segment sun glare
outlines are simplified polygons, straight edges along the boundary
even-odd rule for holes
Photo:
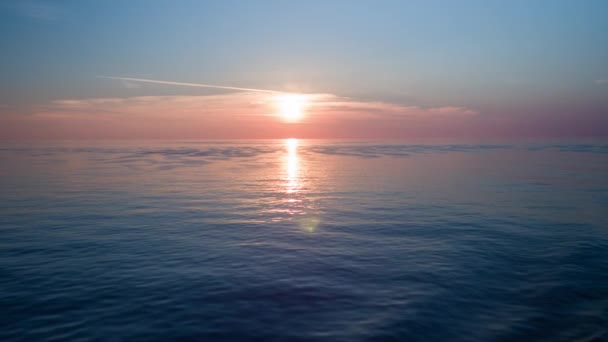
[[[280,116],[286,121],[291,122],[299,121],[302,117],[304,115],[304,111],[307,104],[307,96],[300,94],[284,94],[277,97],[277,105],[279,112]]]

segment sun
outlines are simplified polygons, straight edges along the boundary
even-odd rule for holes
[[[285,121],[290,122],[294,122],[298,121],[303,117],[305,108],[308,100],[306,96],[301,94],[282,94],[276,98],[279,114],[283,119]]]

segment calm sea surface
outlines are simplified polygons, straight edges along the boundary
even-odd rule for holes
[[[386,142],[278,140],[274,141],[172,142],[125,142],[1,143],[0,153],[0,340],[187,340],[468,341],[600,341],[608,338],[608,144],[434,145],[410,145]]]

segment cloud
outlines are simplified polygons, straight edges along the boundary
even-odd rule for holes
[[[160,119],[172,120],[177,119],[204,119],[228,117],[239,115],[265,115],[264,100],[254,93],[231,94],[204,96],[142,96],[122,98],[97,98],[56,100],[47,105],[40,106],[34,116],[41,118],[60,115],[75,118],[108,118],[117,117],[125,120],[139,118],[151,120]]]
[[[468,108],[451,106],[429,107],[411,106],[393,103],[374,101],[365,101],[342,97],[329,94],[316,94],[312,103],[313,111],[312,115],[321,115],[332,118],[347,118],[352,120],[357,119],[383,119],[390,120],[419,117],[417,118],[448,117],[468,117],[478,115],[477,111]]]
[[[158,84],[180,86],[195,87],[210,88],[230,90],[244,91],[253,92],[276,93],[284,93],[280,91],[262,89],[250,88],[236,87],[230,86],[214,85],[198,83],[191,83],[168,81],[147,79],[135,78],[120,77],[110,76],[96,76],[99,78],[111,79],[124,81],[137,82]]]
[[[303,94],[301,95],[307,97],[312,107],[323,112],[330,112],[334,113],[347,112],[352,117],[353,112],[357,111],[366,113],[372,115],[380,113],[383,114],[392,113],[398,115],[461,115],[468,116],[478,114],[474,111],[466,108],[449,106],[432,108],[423,108],[415,106],[406,106],[382,102],[372,101],[362,101],[338,96],[331,94]],[[283,91],[263,89],[237,87],[205,84],[199,83],[189,83],[147,79],[109,76],[97,76],[100,78],[119,80],[131,84],[135,87],[138,82],[171,85],[194,87],[213,88],[229,90],[237,90],[243,92],[256,92],[274,94],[283,94]]]
[[[301,138],[368,139],[374,138],[425,141],[432,139],[451,140],[508,139],[522,137],[540,138],[557,137],[594,137],[607,136],[607,120],[597,108],[586,111],[550,107],[492,111],[485,110],[483,114],[474,109],[451,105],[427,107],[380,101],[367,101],[328,94],[302,94],[306,98],[303,119],[296,123],[284,122],[280,115],[279,94],[260,92],[235,92],[224,94],[197,96],[146,96],[102,98],[62,99],[30,107],[0,107],[0,139],[44,138],[49,139],[72,139],[86,138],[109,139],[263,139],[296,137]]]
[[[141,88],[141,85],[137,83],[125,81],[123,81],[123,86],[128,89],[137,89]]]
[[[597,79],[596,81],[595,79],[595,83],[599,85],[604,85],[608,84],[608,79]]]
[[[305,94],[306,100],[304,120],[294,124],[283,122],[280,115],[279,95],[260,92],[239,92],[226,94],[199,96],[142,96],[119,98],[94,98],[54,100],[47,104],[34,107],[28,115],[4,117],[5,127],[13,126],[3,132],[16,131],[10,135],[22,135],[64,138],[188,138],[279,138],[289,136],[317,138],[388,136],[397,136],[408,130],[421,132],[467,120],[477,115],[476,111],[462,107],[448,106],[424,108],[377,101],[363,101],[327,94]]]
[[[151,118],[161,115],[170,118],[174,118],[186,115],[190,113],[209,117],[214,115],[229,116],[268,116],[277,111],[274,97],[251,92],[242,92],[229,94],[201,96],[143,96],[123,98],[100,98],[56,100],[45,106],[36,115],[41,117],[59,113],[81,116],[101,112],[121,114],[128,114],[132,116],[145,116]],[[477,112],[468,108],[450,106],[425,108],[416,106],[410,106],[381,102],[367,102],[338,97],[330,94],[305,94],[307,104],[306,109],[308,118],[338,118],[357,119],[373,117],[378,118],[393,119],[397,117],[434,117],[457,116],[461,117],[474,116]]]

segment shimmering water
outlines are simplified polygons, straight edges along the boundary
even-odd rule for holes
[[[250,340],[328,340],[491,341],[514,340],[586,341],[608,339],[608,145],[594,144],[472,145],[409,145],[379,142],[277,141],[248,142],[10,143],[0,144],[0,340],[14,340]]]

